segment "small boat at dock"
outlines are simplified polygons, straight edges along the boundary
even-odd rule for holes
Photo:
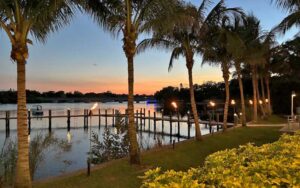
[[[41,105],[34,105],[30,110],[33,116],[42,116],[43,114],[43,110]]]

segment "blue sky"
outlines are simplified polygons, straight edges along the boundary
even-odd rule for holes
[[[103,32],[92,20],[89,16],[81,14],[77,14],[70,25],[66,27],[59,32],[51,34],[45,45],[35,42],[33,46],[30,46],[30,55],[27,66],[27,88],[41,91],[52,90],[56,91],[59,90],[71,91],[78,90],[84,92],[97,92],[110,91],[118,93],[126,93],[127,89],[127,68],[126,59],[122,50],[122,44],[121,37],[115,39],[108,33]],[[176,61],[172,71],[168,73],[168,65],[170,52],[159,50],[148,50],[135,58],[135,84],[137,93],[145,93],[150,94],[168,85],[177,86],[182,82],[186,87],[188,83],[187,72],[183,59]],[[226,3],[229,7],[241,7],[247,12],[251,12],[261,20],[261,24],[264,30],[269,30],[277,24],[287,15],[286,12],[271,4],[269,0],[227,0]],[[16,88],[16,66],[9,58],[11,46],[4,32],[0,30],[0,90],[12,88]],[[221,73],[218,67],[201,66],[201,58],[196,56],[195,60],[196,64],[194,68],[194,82],[200,84],[206,81],[222,81]],[[293,37],[298,29],[293,29],[285,35],[278,38],[279,43]],[[193,0],[192,3],[197,5],[202,1],[198,0]]]

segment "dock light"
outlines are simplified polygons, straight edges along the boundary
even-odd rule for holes
[[[265,99],[265,102],[268,103],[269,101],[269,99]]]
[[[249,100],[249,104],[252,105],[253,105],[253,101],[251,100]]]
[[[234,99],[231,100],[231,105],[235,105],[236,103]]]
[[[295,91],[292,91],[291,98],[291,116],[293,119],[294,115],[294,99],[296,96],[296,95]]]
[[[90,175],[92,156],[91,142],[92,132],[91,128],[92,126],[92,114],[93,116],[92,110],[96,109],[98,105],[98,103],[94,103],[94,104],[90,109],[89,115],[90,117],[90,131],[89,129],[90,133],[89,135],[90,139],[89,140],[90,144],[89,153],[89,157],[87,161],[87,172],[88,176]]]
[[[240,116],[242,116],[242,113],[239,113]]]
[[[178,108],[177,103],[173,101],[171,104],[175,109],[176,110]]]
[[[216,105],[215,102],[211,101],[209,102],[210,106],[214,107]]]
[[[263,104],[263,101],[261,100],[259,100],[259,104]]]

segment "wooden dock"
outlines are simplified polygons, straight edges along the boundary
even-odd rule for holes
[[[179,138],[184,138],[189,139],[191,136],[191,128],[194,121],[188,113],[187,118],[183,119],[177,113],[177,116],[167,116],[157,117],[156,111],[151,115],[150,109],[146,115],[146,109],[135,110],[137,111],[134,114],[136,127],[138,131],[151,133],[164,135],[169,136],[175,136]],[[71,122],[72,118],[83,118],[83,128],[88,130],[89,126],[89,119],[92,117],[98,117],[98,126],[100,129],[101,125],[109,126],[108,121],[110,117],[112,124],[111,122],[110,126],[115,127],[115,122],[117,117],[125,117],[125,120],[128,121],[128,114],[123,114],[115,113],[116,111],[114,108],[110,114],[106,108],[102,114],[100,109],[96,110],[98,111],[94,110],[92,114],[89,109],[85,109],[83,115],[71,115],[71,111],[67,109],[67,115],[52,115],[52,110],[48,110],[48,115],[38,116],[33,116],[29,110],[27,115],[28,121],[28,131],[30,135],[31,129],[31,120],[36,118],[41,119],[48,119],[48,129],[50,133],[52,130],[52,119],[61,118],[66,119],[67,124],[65,128],[69,131],[71,130]],[[217,121],[204,121],[200,120],[200,124],[204,124],[206,128],[208,128],[210,133],[212,132],[212,128],[216,127],[218,132],[223,127],[223,123],[219,122],[219,118],[217,118]],[[5,120],[5,125],[6,135],[9,136],[10,130],[10,120],[18,119],[15,117],[11,117],[9,111],[6,111],[5,117],[0,117],[0,120]],[[187,136],[180,135],[180,129],[182,124],[186,124],[188,128],[187,129]],[[169,129],[170,129],[168,133],[164,131],[165,125],[166,123],[169,124]],[[161,128],[159,132],[157,129],[157,122],[161,122],[160,124]],[[233,127],[235,123],[227,123],[227,127]],[[173,128],[177,128],[177,133],[173,135]],[[104,122],[102,125],[101,119],[104,118]],[[148,127],[146,127],[146,121],[148,121]]]

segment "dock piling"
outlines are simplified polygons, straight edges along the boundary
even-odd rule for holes
[[[48,112],[49,124],[48,128],[49,132],[49,134],[52,130],[52,112],[50,109]]]
[[[71,114],[69,109],[68,108],[67,115],[67,129],[69,133],[70,129],[70,120],[71,116],[70,118]]]
[[[29,109],[28,111],[28,135],[30,135],[31,131],[31,113]]]

